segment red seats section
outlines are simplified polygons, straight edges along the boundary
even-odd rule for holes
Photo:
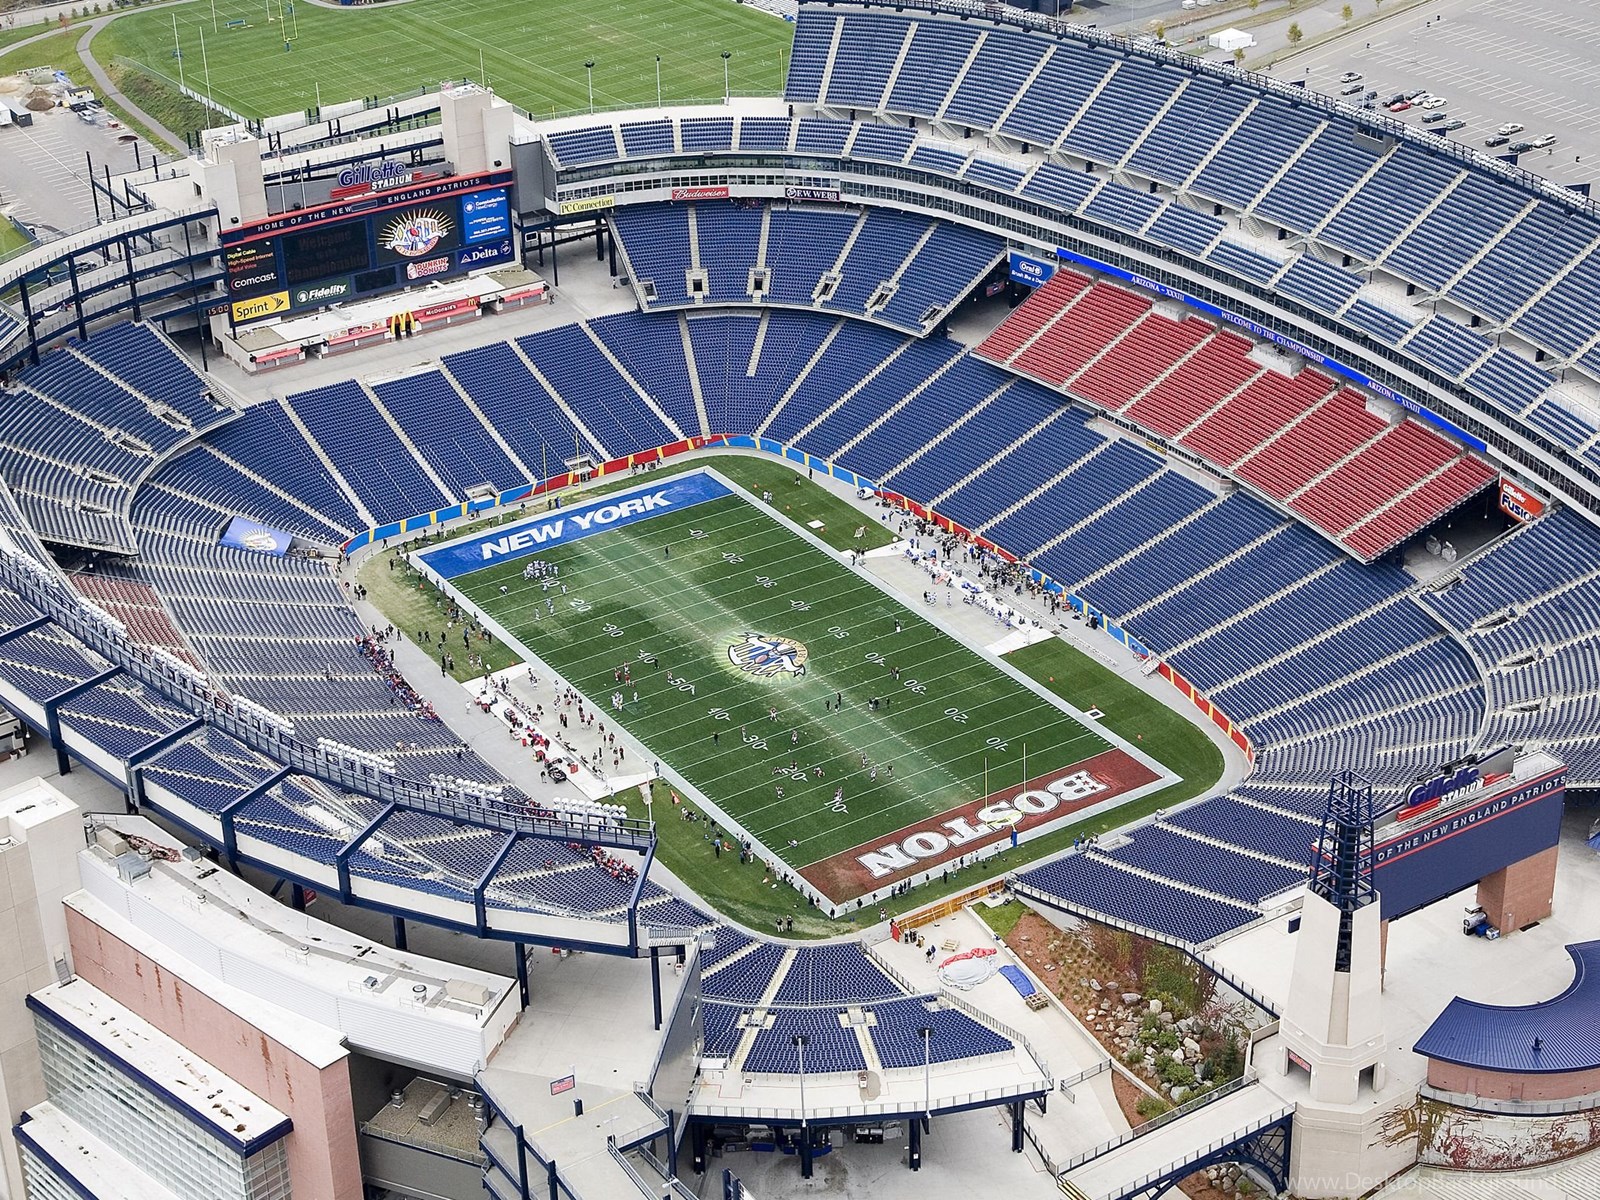
[[[1343,543],[1360,555],[1372,557],[1391,547],[1473,495],[1494,480],[1495,474],[1487,464],[1473,457],[1461,457],[1415,492],[1358,526],[1342,539]]]
[[[1059,268],[1051,279],[1037,289],[989,335],[978,348],[977,354],[998,362],[1007,362],[1029,338],[1090,286],[1090,280],[1081,275]]]
[[[1335,385],[1329,378],[1316,371],[1305,369],[1292,379],[1274,372],[1261,375],[1237,397],[1207,418],[1181,439],[1182,444],[1206,458],[1223,466],[1233,465],[1329,393]]]
[[[1152,312],[1123,338],[1114,352],[1099,359],[1073,383],[1073,392],[1108,409],[1120,409],[1214,331],[1213,326],[1199,318],[1176,321]]]
[[[1129,408],[1126,416],[1171,438],[1188,427],[1228,395],[1237,390],[1263,368],[1247,359],[1252,344],[1246,339],[1228,332],[1219,332],[1210,342],[1147,394]]]
[[[125,625],[132,640],[150,646],[158,646],[199,669],[201,665],[189,648],[182,634],[173,624],[161,599],[153,589],[142,582],[86,573],[77,573],[71,577],[76,589]]]
[[[1054,385],[1060,385],[1133,325],[1151,306],[1150,301],[1117,287],[1097,284],[1093,289],[1045,327],[1037,339],[1015,358],[1014,365],[1019,369]]]
[[[1394,427],[1291,501],[1291,507],[1320,527],[1338,535],[1369,517],[1375,510],[1437,472],[1455,456],[1450,445],[1409,419]]]
[[[1394,426],[1367,411],[1365,395],[1308,366],[1291,378],[1251,361],[1252,340],[1194,315],[1180,320],[1152,310],[1152,301],[1130,290],[1060,269],[980,345],[978,353],[1131,420],[1232,472],[1363,557],[1375,557],[1474,494],[1494,478],[1490,467],[1412,418]]]
[[[1366,441],[1384,430],[1386,423],[1366,411],[1363,395],[1350,389],[1343,389],[1324,401],[1289,432],[1243,462],[1236,473],[1275,499],[1284,500]]]

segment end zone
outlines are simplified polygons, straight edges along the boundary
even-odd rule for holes
[[[412,556],[420,567],[437,579],[452,580],[500,562],[510,561],[656,516],[734,494],[712,474],[703,470],[670,477],[660,482],[609,495],[569,507],[556,508],[526,520],[463,537]]]
[[[829,897],[841,903],[896,884],[976,852],[992,851],[1015,834],[1020,844],[1098,810],[1129,801],[1172,782],[1170,775],[1152,769],[1124,750],[1114,748],[1028,781],[1023,787],[1000,790],[801,868],[798,873]]]

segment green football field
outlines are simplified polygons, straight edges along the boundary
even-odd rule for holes
[[[789,867],[803,868],[1009,789],[1017,791],[1026,775],[1032,780],[1113,750],[1113,743],[929,621],[948,610],[905,606],[830,553],[799,536],[751,499],[737,493],[537,552],[535,557],[558,568],[565,596],[522,578],[528,558],[515,558],[453,579],[462,596],[599,706],[601,721],[614,721],[609,698],[620,689],[627,703],[620,721],[657,756]],[[616,670],[628,662],[633,682],[618,687]],[[749,650],[752,632],[775,640]],[[579,751],[592,748],[592,735],[573,739]],[[622,774],[649,769],[630,760]]]
[[[173,80],[210,92],[219,103],[250,117],[306,110],[320,97],[324,105],[365,97],[390,97],[451,79],[486,80],[501,95],[537,115],[584,110],[589,104],[587,61],[593,61],[593,98],[596,108],[655,103],[657,55],[665,102],[719,101],[724,93],[723,51],[728,51],[727,80],[733,94],[777,94],[792,36],[791,24],[726,0],[415,0],[402,4],[333,8],[271,0],[197,0],[179,6],[125,15],[107,25],[92,45],[102,63],[121,58]]]

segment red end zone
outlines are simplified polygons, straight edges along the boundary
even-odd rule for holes
[[[1010,838],[1013,827],[1020,833],[1050,824],[1162,778],[1122,749],[1113,749],[1028,781],[1024,788],[1004,790],[933,816],[799,869],[800,875],[834,901],[847,901]]]

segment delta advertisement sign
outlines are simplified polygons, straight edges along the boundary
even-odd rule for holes
[[[631,492],[610,496],[568,509],[556,509],[530,521],[463,539],[415,556],[426,569],[441,579],[452,580],[507,560],[512,560],[669,512],[677,511],[733,494],[728,488],[709,474],[695,473]]]
[[[798,873],[834,902],[844,902],[1010,839],[1052,826],[1089,808],[1159,782],[1162,777],[1123,749],[1114,749],[1029,780],[1021,789],[998,791],[806,866]]]
[[[1058,258],[1077,263],[1174,300],[1243,329],[1255,336],[1271,342],[1366,388],[1434,425],[1451,437],[1480,452],[1488,452],[1487,444],[1441,415],[1364,374],[1294,339],[1253,321],[1154,280],[1064,248],[1057,248]]]
[[[1455,792],[1478,786],[1479,794],[1462,805],[1441,812],[1420,826],[1407,822],[1378,829],[1375,848],[1373,882],[1380,895],[1384,920],[1407,914],[1469,886],[1503,868],[1557,845],[1564,810],[1565,766],[1533,779],[1498,787],[1481,787],[1476,780],[1461,784]]]

